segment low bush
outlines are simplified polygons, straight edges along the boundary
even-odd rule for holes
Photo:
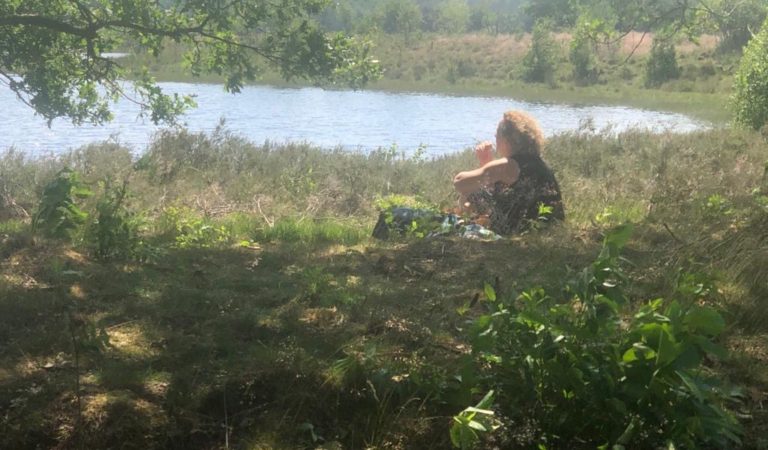
[[[522,61],[523,67],[523,79],[527,82],[547,83],[552,84],[555,80],[555,71],[557,66],[558,50],[557,44],[551,36],[551,27],[547,21],[538,21],[534,27],[532,33],[532,38],[530,49]]]
[[[572,74],[573,78],[577,85],[591,85],[598,82],[599,74],[596,53],[591,42],[585,34],[577,32],[570,44],[569,56],[569,60],[573,66]]]
[[[734,92],[732,101],[735,112],[735,121],[742,125],[756,130],[760,129],[768,124],[768,21],[766,21],[759,33],[752,38],[745,50],[735,77]]]
[[[624,225],[607,234],[600,256],[559,293],[540,288],[530,289],[517,296],[497,296],[493,288],[486,286],[488,312],[475,319],[471,328],[472,349],[483,389],[493,389],[496,393],[495,403],[515,444],[527,447],[553,448],[654,448],[668,446],[724,448],[740,444],[740,425],[726,407],[735,394],[708,373],[706,362],[726,358],[726,350],[714,341],[726,325],[719,313],[707,304],[712,289],[709,278],[697,275],[680,275],[674,299],[653,299],[633,311],[625,292],[629,280],[621,269],[619,251],[630,237],[631,227]],[[471,433],[464,432],[464,447],[473,441]]]
[[[661,85],[665,82],[679,77],[681,72],[677,62],[676,50],[672,43],[664,41],[654,41],[650,54],[646,63],[645,80],[645,86],[649,88],[652,87],[657,87]]]
[[[80,208],[77,201],[92,195],[92,191],[83,183],[78,173],[68,168],[64,168],[58,172],[54,178],[44,188],[37,210],[33,218],[32,227],[34,232],[39,232],[46,236],[59,238],[71,237],[71,232],[86,221],[88,214]]]

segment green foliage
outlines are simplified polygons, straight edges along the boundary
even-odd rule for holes
[[[555,80],[554,76],[557,64],[559,50],[557,44],[551,36],[551,25],[545,21],[538,21],[533,28],[531,46],[528,52],[525,56],[522,62],[523,66],[523,79],[528,82],[547,83],[552,84]]]
[[[326,307],[330,307],[355,304],[362,299],[354,286],[354,282],[350,283],[345,277],[338,278],[321,267],[306,267],[299,272],[299,284],[302,289],[301,298],[311,303]]]
[[[201,248],[218,247],[229,244],[231,240],[231,234],[226,226],[216,224],[207,219],[200,217],[188,208],[170,207],[164,210],[159,220],[159,227],[162,233],[174,240],[174,245],[180,248]]]
[[[314,18],[328,3],[322,0],[296,0],[274,3],[251,0],[225,3],[214,7],[208,2],[193,0],[162,2],[138,0],[83,2],[55,2],[33,0],[24,2],[6,1],[0,5],[0,67],[0,79],[26,103],[49,122],[63,116],[78,124],[85,122],[101,123],[111,119],[110,104],[120,97],[133,97],[154,122],[173,121],[186,108],[192,105],[191,97],[166,94],[160,89],[144,67],[131,75],[137,80],[128,93],[120,81],[130,74],[118,61],[103,54],[131,47],[138,53],[158,56],[170,41],[187,47],[186,64],[192,75],[213,74],[224,76],[226,90],[239,93],[245,82],[254,79],[261,66],[267,65],[277,69],[285,79],[301,78],[328,84],[340,83],[358,87],[378,75],[378,68],[369,55],[369,43],[341,35],[329,35],[320,29]]]
[[[569,0],[528,0],[525,4],[523,10],[529,20],[535,23],[542,20],[546,20],[558,26],[568,26],[574,24],[578,11],[576,7],[577,3]]]
[[[469,407],[453,417],[453,422],[450,431],[450,436],[453,446],[462,449],[471,449],[480,441],[480,433],[489,433],[494,431],[500,427],[500,422],[494,418],[495,413],[489,409],[493,403],[494,392],[490,391],[473,407]]]
[[[441,3],[438,7],[436,25],[438,30],[447,33],[462,33],[466,30],[470,15],[470,10],[465,0],[449,0]]]
[[[541,229],[551,222],[551,216],[554,211],[554,207],[547,205],[543,203],[539,203],[538,207],[537,216],[536,220],[531,220],[527,230],[533,231]]]
[[[433,209],[429,202],[417,196],[412,196],[396,194],[391,194],[375,199],[374,204],[375,208],[380,211],[387,211],[393,208],[401,206],[417,209]]]
[[[314,220],[310,219],[302,220],[286,218],[275,222],[273,226],[269,226],[256,233],[257,240],[286,242],[287,243],[318,244],[335,244],[354,245],[369,237],[369,231],[359,224],[330,220]]]
[[[478,72],[471,60],[460,58],[458,59],[452,59],[448,68],[446,75],[446,79],[449,83],[454,84],[464,78],[472,77]]]
[[[414,197],[398,195],[391,195],[378,199],[374,202],[377,208],[384,217],[385,223],[390,229],[395,230],[405,235],[422,238],[433,232],[439,232],[443,230],[444,226],[444,218],[436,208],[418,197]],[[410,210],[408,216],[396,217],[394,213],[396,208],[406,208]],[[376,229],[373,234],[376,235]]]
[[[421,11],[417,4],[410,0],[388,0],[381,4],[378,14],[382,29],[387,33],[401,33],[407,36],[415,32],[420,30],[422,18]]]
[[[84,353],[94,355],[102,355],[111,345],[109,335],[105,327],[92,320],[87,319],[83,315],[70,313],[67,317],[68,321],[67,325],[74,345],[76,354]]]
[[[57,173],[53,180],[45,186],[36,212],[33,218],[32,225],[33,232],[39,232],[48,237],[71,237],[72,231],[85,222],[88,216],[77,204],[77,200],[86,198],[92,195],[92,191],[82,182],[78,173],[65,167]]]
[[[148,249],[140,234],[140,229],[143,223],[140,217],[129,211],[125,204],[126,197],[128,193],[127,183],[115,186],[108,180],[101,183],[103,193],[96,203],[95,219],[90,225],[86,235],[87,240],[91,242],[96,258],[103,260],[133,258],[142,259]]]
[[[678,78],[680,75],[680,69],[677,62],[675,47],[672,43],[664,41],[654,41],[645,68],[645,80],[644,82],[646,87],[657,87],[669,80]]]
[[[706,198],[704,205],[704,210],[707,215],[714,218],[730,215],[733,213],[730,203],[728,199],[719,194],[712,194]]]
[[[756,130],[768,124],[768,20],[765,21],[759,33],[754,36],[747,46],[745,50],[735,77],[734,90],[732,101],[735,112],[735,121],[739,124]]]
[[[738,421],[724,408],[732,392],[726,392],[715,379],[706,377],[705,360],[726,358],[726,350],[713,341],[724,329],[724,321],[718,312],[703,304],[709,293],[707,277],[682,274],[674,300],[653,299],[629,315],[625,286],[629,281],[620,266],[619,252],[630,237],[631,227],[622,225],[607,235],[600,256],[565,288],[563,299],[557,299],[541,288],[527,290],[517,297],[487,296],[489,313],[476,318],[471,328],[473,354],[489,388],[496,390],[498,408],[511,423],[519,424],[521,434],[533,433],[533,445],[561,447],[577,441],[591,447],[634,446],[651,448],[669,444],[692,448],[702,445],[722,448],[740,444]]]
[[[482,6],[474,5],[470,7],[469,17],[467,21],[467,31],[472,32],[476,32],[488,30],[491,24],[491,12]]]
[[[576,83],[580,85],[589,85],[594,84],[598,81],[599,71],[597,64],[597,58],[593,43],[584,27],[578,27],[570,44],[569,56],[569,60],[573,66],[572,74]]]
[[[304,197],[308,196],[316,192],[317,187],[317,183],[314,178],[312,167],[297,167],[293,174],[287,171],[281,175],[280,183],[284,189],[293,195]]]
[[[751,40],[754,31],[758,30],[765,19],[768,9],[765,0],[716,0],[708,5],[704,19],[710,29],[718,33],[721,37],[717,49],[723,52],[734,51],[738,52]]]

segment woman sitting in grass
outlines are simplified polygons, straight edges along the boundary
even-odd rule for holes
[[[541,158],[541,149],[543,145],[543,135],[536,121],[528,114],[517,111],[507,111],[498,125],[496,135],[497,159],[493,159],[493,145],[487,141],[476,145],[475,152],[480,164],[479,168],[458,173],[453,180],[456,190],[460,193],[463,210],[488,218],[492,230],[500,234],[510,234],[524,231],[536,223],[564,220],[564,210],[559,186],[552,171]]]

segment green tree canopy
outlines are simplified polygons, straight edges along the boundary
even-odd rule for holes
[[[145,0],[0,0],[0,81],[50,123],[61,116],[77,124],[86,122],[101,123],[111,118],[110,104],[122,96],[141,104],[143,115],[149,115],[153,122],[171,122],[187,107],[193,104],[190,97],[164,94],[145,68],[130,85],[121,81],[129,74],[117,59],[107,57],[105,53],[133,48],[158,56],[169,42],[181,43],[187,50],[185,61],[192,74],[212,73],[224,76],[227,91],[238,92],[246,81],[254,79],[263,64],[276,68],[285,79],[300,78],[328,84],[342,83],[358,88],[378,73],[378,67],[369,55],[368,44],[340,34],[329,35],[318,27],[314,18],[326,5],[326,0]]]
[[[447,0],[438,7],[437,12],[438,13],[437,24],[439,30],[448,33],[461,33],[466,31],[467,25],[470,15],[470,10],[465,0]]]
[[[750,128],[759,129],[768,125],[768,21],[767,19],[759,33],[752,38],[746,48],[735,77],[733,101],[735,112],[735,119],[737,123]]]
[[[419,31],[421,26],[422,16],[419,6],[413,0],[387,0],[380,5],[378,13],[382,29],[387,33],[402,33],[408,36],[412,33]]]

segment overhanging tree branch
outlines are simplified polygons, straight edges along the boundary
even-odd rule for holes
[[[0,82],[50,122],[57,117],[69,117],[74,123],[91,122],[100,123],[109,119],[108,103],[119,96],[142,104],[142,114],[151,112],[153,121],[173,122],[191,102],[187,98],[164,94],[143,66],[143,74],[135,82],[139,98],[130,98],[116,82],[126,71],[117,61],[102,57],[101,53],[139,43],[157,57],[171,39],[189,47],[192,76],[207,73],[226,75],[226,89],[236,92],[257,73],[257,61],[275,67],[284,78],[301,77],[325,83],[345,82],[356,89],[380,73],[376,63],[369,54],[367,42],[356,42],[350,37],[326,35],[310,20],[323,4],[317,0],[219,0],[215,1],[181,0],[170,2],[139,0],[64,0],[57,2],[11,2],[0,16],[0,69],[13,77],[0,73]],[[100,85],[104,90],[96,90],[94,85]]]
[[[54,18],[37,15],[11,15],[9,16],[0,16],[0,27],[15,26],[28,26],[47,29],[49,30],[81,37],[87,39],[97,38],[99,29],[90,27],[86,28],[81,28]]]

